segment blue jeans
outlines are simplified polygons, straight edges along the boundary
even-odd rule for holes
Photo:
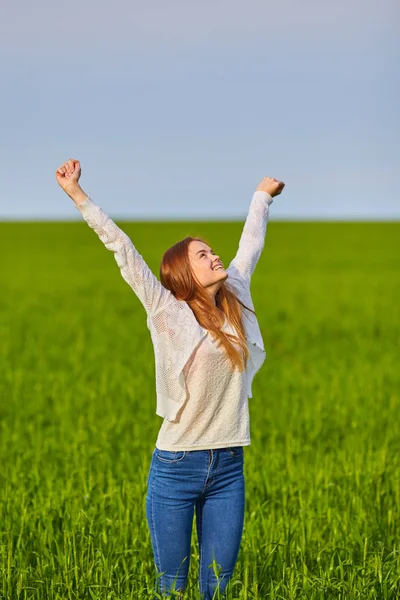
[[[211,600],[217,587],[222,595],[233,572],[238,555],[243,531],[245,502],[244,463],[244,451],[242,446],[209,450],[173,451],[154,449],[147,484],[146,515],[151,537],[156,570],[155,592],[167,593],[173,589],[184,591],[186,587],[190,560],[190,550],[194,510],[196,510],[196,523],[200,558],[199,581],[200,592],[205,600]]]

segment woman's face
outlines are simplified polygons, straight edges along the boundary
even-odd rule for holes
[[[188,249],[188,255],[193,272],[201,284],[205,287],[214,286],[214,292],[218,290],[222,283],[224,281],[228,278],[228,274],[222,265],[220,258],[205,243],[195,240],[190,242]]]

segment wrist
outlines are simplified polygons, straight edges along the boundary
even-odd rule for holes
[[[88,195],[84,192],[78,183],[76,182],[77,183],[72,183],[66,187],[64,189],[65,193],[76,203],[74,204],[79,204],[83,203],[86,199]]]
[[[264,200],[266,200],[268,205],[270,205],[273,201],[273,196],[268,192],[264,190],[256,190],[255,195],[257,194],[256,198],[257,197],[261,198]]]

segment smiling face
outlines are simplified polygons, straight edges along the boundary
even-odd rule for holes
[[[218,255],[213,252],[208,245],[203,242],[196,240],[190,242],[188,249],[188,253],[190,264],[195,275],[203,287],[208,288],[211,294],[215,295],[222,283],[228,278],[228,274],[222,265],[222,263]]]

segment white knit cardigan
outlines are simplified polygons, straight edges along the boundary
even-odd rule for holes
[[[187,390],[183,370],[192,353],[207,333],[207,330],[201,327],[188,304],[184,301],[177,300],[171,292],[162,285],[152,272],[129,238],[89,196],[83,203],[75,205],[87,223],[96,233],[107,249],[114,252],[114,256],[124,279],[133,290],[145,308],[147,315],[147,323],[154,347],[156,379],[156,414],[170,421],[174,420],[180,407],[187,397]],[[229,276],[225,283],[245,305],[254,310],[250,289],[250,280],[263,249],[270,205],[274,201],[270,194],[257,190],[252,198],[236,256],[231,262],[227,270]],[[266,358],[263,341],[256,316],[243,308],[243,322],[250,355],[246,369],[248,398],[252,398],[252,380]]]

